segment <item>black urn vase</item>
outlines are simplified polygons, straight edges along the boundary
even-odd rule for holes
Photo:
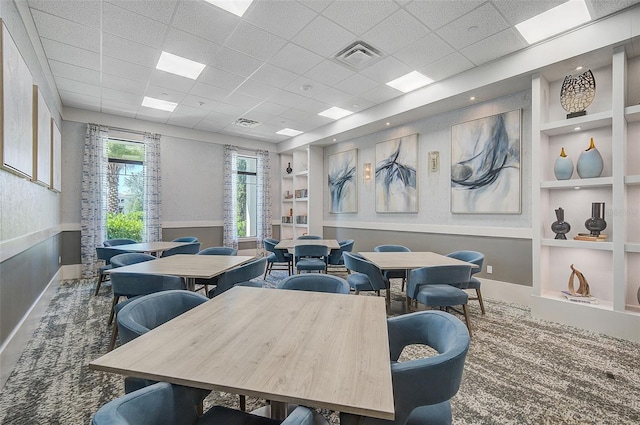
[[[286,171],[287,174],[291,174],[293,170],[292,171],[291,164],[290,162],[289,162],[285,171]]]
[[[557,220],[552,223],[551,227],[552,231],[556,234],[555,239],[567,240],[565,235],[569,232],[571,228],[570,224],[564,221],[564,211],[561,207],[557,209],[556,208],[555,212]]]
[[[604,219],[605,209],[605,202],[593,202],[592,205],[592,216],[585,221],[585,225],[586,229],[590,231],[590,236],[596,237],[600,235],[600,232],[606,228],[607,224]]]

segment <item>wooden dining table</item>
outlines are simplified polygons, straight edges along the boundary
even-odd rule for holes
[[[169,249],[188,244],[191,242],[156,241],[156,242],[152,242],[129,244],[118,245],[113,247],[114,248],[130,252],[135,252],[146,253],[151,254],[156,256],[162,252]]]
[[[107,273],[133,272],[138,273],[171,275],[183,277],[187,280],[187,288],[191,290],[195,290],[195,279],[210,279],[256,258],[252,256],[201,255],[185,254],[177,254],[171,256],[159,258],[152,260],[111,269]]]
[[[388,252],[359,252],[363,257],[373,263],[382,270],[395,270],[404,269],[409,270],[424,267],[447,265],[470,265],[474,268],[478,268],[478,265],[453,258],[440,254],[432,252],[419,252],[415,251],[409,252]]]
[[[283,249],[292,250],[298,245],[321,245],[326,246],[330,249],[340,249],[340,246],[337,240],[333,239],[297,239],[289,240],[291,239],[282,240],[275,245],[275,249]]]
[[[103,356],[89,363],[90,369],[200,388],[241,394],[271,401],[271,416],[282,420],[290,403],[391,420],[395,417],[385,305],[383,298],[265,288],[235,287]]]

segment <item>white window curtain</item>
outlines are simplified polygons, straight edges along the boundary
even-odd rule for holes
[[[224,198],[223,202],[224,212],[223,245],[229,247],[238,248],[237,218],[236,209],[237,177],[237,168],[238,148],[230,145],[225,145],[224,150],[224,183],[223,192]]]
[[[263,249],[263,239],[272,237],[272,224],[270,186],[271,181],[270,176],[270,160],[268,151],[259,150],[256,152],[257,158],[257,242],[257,253],[260,255],[264,254]]]
[[[81,246],[82,278],[94,278],[96,274],[96,247],[102,245],[107,235],[107,197],[108,129],[94,124],[88,124],[85,137],[83,163],[82,178],[81,213]]]
[[[161,135],[146,133],[144,136],[145,151],[144,166],[144,200],[143,209],[144,213],[143,232],[143,241],[148,242],[162,241],[161,201],[160,143]]]

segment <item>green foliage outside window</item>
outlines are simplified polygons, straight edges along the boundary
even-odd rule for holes
[[[143,211],[133,211],[128,213],[108,213],[107,220],[107,238],[109,239],[126,238],[138,241],[142,241],[143,219]]]
[[[246,176],[242,174],[237,174],[236,211],[237,215],[236,217],[238,237],[247,237],[247,228],[246,205],[247,201],[246,196]],[[242,158],[238,158],[237,167],[238,171],[247,171],[247,161]]]

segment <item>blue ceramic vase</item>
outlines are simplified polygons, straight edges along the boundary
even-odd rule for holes
[[[564,147],[562,147],[560,155],[556,160],[554,166],[554,173],[557,180],[565,180],[570,179],[573,173],[574,168],[572,160],[567,156],[565,152]]]
[[[581,153],[578,160],[576,169],[580,178],[591,178],[600,177],[603,169],[603,160],[601,155],[595,146],[593,138],[591,138],[589,148]]]

